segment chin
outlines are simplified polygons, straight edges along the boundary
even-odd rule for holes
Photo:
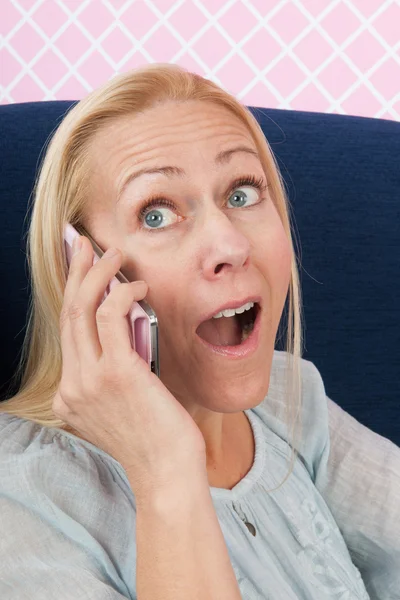
[[[209,386],[201,392],[195,393],[195,396],[203,399],[202,403],[204,407],[215,412],[228,413],[235,413],[254,408],[260,404],[264,399],[268,392],[270,378],[269,373],[264,372],[262,377],[257,378],[243,377],[242,379],[234,378],[229,382],[225,381],[215,382],[212,386],[212,392]]]

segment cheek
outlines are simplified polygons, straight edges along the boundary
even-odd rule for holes
[[[276,256],[275,267],[275,273],[276,281],[279,282],[281,289],[286,293],[290,281],[291,273],[292,253],[290,243],[283,229],[282,230],[282,234],[274,247],[274,251]]]
[[[182,280],[175,268],[169,268],[164,264],[160,264],[159,261],[152,264],[146,264],[136,265],[135,272],[135,279],[145,280],[148,285],[148,292],[145,299],[155,312],[157,316],[161,333],[168,323],[174,322],[174,315],[178,314],[179,307],[177,305],[180,297],[179,290],[179,286],[182,285]]]
[[[270,288],[272,296],[275,296],[275,300],[279,305],[286,297],[291,276],[292,253],[290,243],[280,220],[274,226],[265,230],[263,236],[262,249],[262,256],[260,256],[260,268],[263,272]]]

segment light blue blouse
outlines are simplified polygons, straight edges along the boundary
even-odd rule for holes
[[[284,371],[286,353],[275,351],[268,394],[260,405],[246,412],[255,437],[255,459],[251,470],[232,490],[209,488],[240,588],[243,600],[365,600],[369,599],[395,600],[400,598],[400,539],[399,533],[400,481],[400,448],[365,428],[327,398],[320,374],[312,363],[302,359],[303,394],[303,443],[299,445],[300,455],[288,480],[278,490],[268,493],[268,489],[278,486],[287,474],[290,456],[283,414]],[[0,419],[0,600],[99,600],[136,599],[135,499],[122,466],[108,454],[71,434],[2,413]],[[362,472],[356,463],[345,463],[354,448],[350,437],[343,437],[346,426],[354,428],[351,439],[359,440],[356,450],[362,449],[363,435],[371,436],[382,464],[373,463],[377,472]],[[372,490],[370,482],[385,465],[390,467],[389,486],[382,490],[381,506],[372,509],[365,493]],[[332,452],[332,439],[336,439],[344,454]],[[358,526],[356,517],[367,510]]]

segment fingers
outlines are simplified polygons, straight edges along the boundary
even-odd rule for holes
[[[115,365],[121,364],[125,360],[135,354],[130,341],[128,315],[133,302],[141,300],[146,296],[148,288],[146,282],[117,283],[102,303],[103,297],[109,283],[121,266],[122,256],[120,250],[112,257],[106,254],[93,266],[93,249],[88,239],[81,235],[82,245],[81,251],[73,256],[65,292],[62,313],[60,320],[64,368],[68,378],[75,377],[81,372],[93,369],[101,357],[108,363]]]
[[[93,263],[93,250],[91,244],[85,237],[79,235],[82,245],[81,251],[77,252],[74,248],[74,252],[69,269],[64,295],[63,312],[66,308],[67,312],[72,301],[76,296],[80,286],[83,280]],[[63,326],[67,315],[62,314],[61,318],[62,322]]]
[[[80,286],[88,271],[91,267],[93,263],[93,251],[90,242],[80,235],[83,250],[78,254],[75,252],[70,265],[64,295],[63,303],[60,318],[60,334],[62,351],[63,367],[63,374],[69,382],[75,380],[80,370],[80,358],[78,355],[78,347],[73,336],[72,331],[70,315],[70,311],[72,311],[76,327],[80,327],[78,316],[79,309],[76,300]],[[98,356],[101,350],[99,341],[94,338],[93,345],[95,346],[92,352],[94,356]],[[83,313],[80,320],[83,321]]]
[[[64,295],[64,301],[60,318],[61,340],[63,355],[63,360],[67,370],[75,368],[76,362],[89,368],[97,362],[102,353],[102,349],[98,334],[95,314],[110,281],[120,267],[122,259],[121,252],[109,259],[105,255],[93,266],[94,252],[90,241],[81,235],[82,245],[81,250],[73,256],[71,263]]]
[[[105,362],[111,367],[116,367],[127,363],[127,358],[132,359],[132,355],[136,354],[131,345],[129,333],[130,326],[127,316],[132,306],[133,302],[141,300],[146,296],[148,288],[147,284],[143,280],[129,283],[121,283],[114,286],[111,292],[96,312],[96,319],[99,339],[102,349]]]

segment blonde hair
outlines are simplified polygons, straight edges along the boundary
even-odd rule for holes
[[[192,100],[204,101],[222,106],[238,117],[247,127],[253,138],[269,183],[269,188],[292,249],[291,275],[289,294],[286,346],[287,358],[286,379],[286,424],[290,423],[293,449],[291,467],[293,467],[296,452],[293,438],[296,422],[298,435],[300,429],[302,330],[302,306],[298,272],[291,234],[289,207],[279,169],[269,145],[257,121],[250,111],[232,96],[212,82],[175,65],[155,64],[116,77],[75,105],[69,110],[48,145],[33,192],[34,203],[27,241],[27,256],[32,293],[28,311],[27,329],[18,366],[12,381],[20,380],[18,392],[1,403],[0,410],[38,423],[43,426],[69,430],[69,426],[52,413],[52,400],[61,379],[62,363],[59,322],[67,276],[63,238],[64,223],[69,222],[75,226],[84,225],[90,175],[89,162],[89,148],[95,134],[102,127],[120,117],[128,116],[168,101],[182,102]]]

